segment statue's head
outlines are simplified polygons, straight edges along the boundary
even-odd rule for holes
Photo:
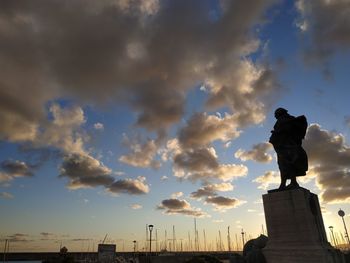
[[[276,109],[274,114],[276,119],[280,118],[279,117],[284,115],[288,113],[288,111],[286,109],[282,108],[278,108]]]

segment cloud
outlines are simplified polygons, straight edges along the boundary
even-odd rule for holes
[[[175,167],[182,168],[184,168],[190,171],[197,172],[203,171],[209,169],[207,170],[217,169],[219,166],[216,153],[214,148],[210,147],[212,148],[207,148],[189,149],[191,150],[184,151],[174,156],[174,163]]]
[[[11,193],[5,192],[0,192],[0,198],[9,199],[13,199],[14,197]]]
[[[126,136],[124,136],[124,144],[128,146],[131,150],[131,153],[130,153],[126,155],[122,155],[119,159],[120,162],[136,167],[141,167],[145,168],[146,167],[159,168],[161,164],[160,163],[159,161],[155,160],[154,159],[157,153],[158,148],[157,143],[155,140],[147,140],[147,142],[143,144],[139,143],[138,140],[131,140]]]
[[[265,143],[261,143],[253,145],[252,149],[248,151],[242,150],[244,149],[240,149],[233,155],[243,161],[252,160],[257,162],[266,163],[270,162],[272,160],[272,156],[266,152],[272,149],[272,145],[270,143],[264,142]]]
[[[171,197],[172,198],[178,198],[183,196],[183,192],[176,192],[172,194]]]
[[[164,213],[167,214],[171,215],[176,214],[182,214],[187,216],[200,217],[206,217],[209,215],[208,214],[202,211],[198,208],[199,209],[192,208],[190,204],[186,200],[182,200],[174,198],[170,198],[172,199],[166,199],[162,201],[160,205],[157,206],[157,209],[161,210],[165,210]]]
[[[31,140],[37,136],[38,127],[45,121],[45,107],[47,102],[62,98],[72,98],[83,103],[100,105],[104,103],[126,102],[137,115],[136,123],[151,131],[166,128],[180,120],[184,112],[186,92],[194,86],[202,82],[211,84],[208,90],[212,96],[208,105],[214,107],[229,104],[231,109],[238,112],[239,124],[259,123],[264,117],[263,91],[273,92],[276,88],[272,71],[266,65],[255,65],[246,59],[241,59],[256,51],[259,46],[259,42],[253,28],[263,21],[263,15],[268,8],[277,1],[262,1],[253,4],[246,1],[233,1],[216,7],[218,15],[214,20],[209,14],[214,8],[209,2],[195,1],[115,1],[103,0],[99,2],[78,0],[68,6],[59,1],[49,2],[42,0],[37,4],[8,1],[1,3],[0,24],[0,36],[3,45],[0,54],[1,67],[0,84],[0,120],[3,124],[0,129],[0,138],[12,141],[22,141]],[[24,87],[30,97],[22,95]]]
[[[207,115],[207,113],[195,113],[189,120],[186,125],[186,126],[181,129],[178,136],[180,144],[185,148],[191,147],[195,147],[207,145],[216,140],[220,140],[224,142],[238,137],[240,133],[237,129],[237,124],[236,126],[234,115],[227,114],[224,118],[214,115]]]
[[[329,0],[312,1],[298,0],[296,3],[297,8],[300,13],[300,17],[297,24],[303,32],[307,32],[311,34],[311,42],[305,51],[305,58],[308,63],[327,63],[331,55],[340,50],[349,50],[350,46],[350,1],[338,0],[327,1]]]
[[[129,178],[117,180],[111,184],[108,188],[108,191],[115,194],[124,193],[134,195],[138,195],[145,194],[149,192],[149,186],[145,183],[146,179],[147,178],[141,176],[136,179],[131,179]]]
[[[101,123],[98,122],[94,124],[94,129],[99,130],[103,130],[104,129],[104,125]]]
[[[246,166],[233,164],[219,164],[217,158],[214,148],[210,147],[211,148],[203,148],[189,149],[182,152],[174,156],[174,166],[173,168],[175,176],[181,179],[189,179],[193,181],[200,180],[206,181],[212,179],[219,179],[223,181],[229,181],[234,179],[234,178],[246,176],[248,169]]]
[[[33,241],[28,239],[29,237],[29,235],[27,234],[19,233],[15,233],[15,234],[7,236],[7,239],[11,242],[28,242]]]
[[[44,126],[44,130],[33,142],[34,146],[40,147],[53,146],[67,153],[84,153],[84,143],[87,139],[84,134],[81,130],[81,126],[86,122],[83,109],[77,106],[68,106],[64,108],[55,103],[50,106],[49,111],[53,120]]]
[[[48,232],[42,232],[40,233],[41,239],[39,240],[55,240],[56,235],[52,233]]]
[[[130,207],[135,210],[143,208],[142,207],[142,205],[138,204],[132,204]]]
[[[222,223],[225,221],[221,219],[215,219],[217,220],[212,220],[213,223]]]
[[[205,203],[212,204],[217,211],[226,211],[226,210],[234,208],[244,203],[245,201],[238,200],[238,199],[221,196],[209,196],[205,199]]]
[[[15,160],[6,160],[0,163],[2,164],[0,165],[1,169],[11,177],[28,177],[33,176],[32,169],[32,167],[24,162],[23,161]]]
[[[261,99],[265,96],[274,93],[276,94],[282,89],[272,70],[268,67],[264,65],[256,65],[246,58],[245,60],[236,60],[235,71],[228,68],[211,78],[207,78],[206,84],[209,90],[209,98],[206,104],[208,108],[213,109],[220,107],[229,107],[233,113],[230,118],[232,123],[237,129],[245,127],[249,125],[258,124],[262,122],[265,118],[267,108]]]
[[[332,132],[322,129],[320,125],[316,124],[312,124],[308,128],[304,143],[304,147],[308,155],[310,168],[311,166],[310,172],[315,173],[316,184],[321,191],[321,199],[325,202],[330,203],[349,202],[350,198],[350,183],[349,179],[350,173],[350,148],[347,144],[343,135],[338,133]]]
[[[167,176],[162,176],[161,179],[161,181],[165,181],[169,179]]]
[[[280,177],[279,172],[273,171],[268,171],[263,174],[265,175],[260,176],[252,181],[259,184],[258,188],[261,189],[265,190],[271,185],[276,185],[280,184]]]
[[[218,184],[209,184],[205,185],[197,190],[197,191],[191,193],[190,197],[196,199],[200,199],[203,197],[214,196],[218,194],[215,192],[219,191],[224,192],[233,190],[233,185],[229,183],[220,183]]]
[[[345,116],[344,119],[345,124],[349,127],[350,127],[350,116],[348,115],[349,116]]]
[[[15,178],[22,177],[29,177],[33,176],[33,170],[35,167],[28,164],[22,161],[17,160],[13,160],[9,159],[11,160],[5,160],[0,163],[0,185],[3,184],[9,183],[11,181]]]
[[[72,189],[87,188],[99,186],[103,186],[107,187],[113,183],[114,179],[111,175],[112,173],[111,169],[105,166],[98,160],[86,154],[71,154],[64,157],[63,162],[60,168],[60,177],[65,177],[69,178],[68,188]]]

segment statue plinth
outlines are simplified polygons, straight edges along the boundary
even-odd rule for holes
[[[269,241],[263,251],[267,263],[343,263],[344,259],[340,251],[332,247],[327,240],[319,203],[318,196],[303,188],[274,192],[263,195],[263,201]]]

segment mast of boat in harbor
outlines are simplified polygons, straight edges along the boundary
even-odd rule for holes
[[[227,237],[228,247],[228,251],[231,252],[231,245],[230,232],[230,228],[228,225],[228,233]]]

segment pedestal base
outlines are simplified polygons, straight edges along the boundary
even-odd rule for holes
[[[342,253],[331,246],[327,240],[320,208],[317,196],[306,189],[302,188],[270,193],[263,195],[266,224],[268,232],[269,240],[263,251],[267,263],[343,263],[344,261]]]

